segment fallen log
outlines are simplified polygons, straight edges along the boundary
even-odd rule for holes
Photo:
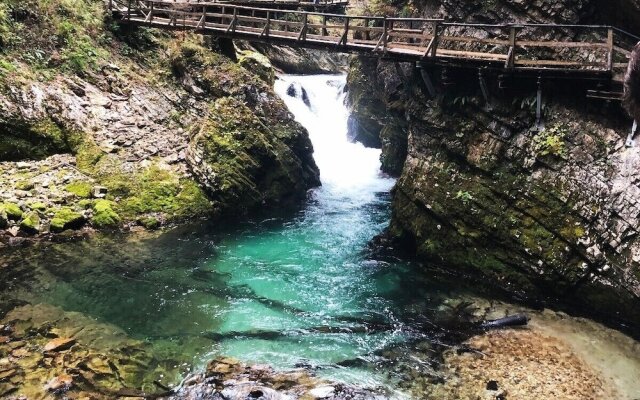
[[[495,329],[507,327],[524,326],[528,324],[529,319],[526,314],[517,314],[494,320],[490,320],[483,322],[480,326],[481,328],[486,330],[491,329]]]

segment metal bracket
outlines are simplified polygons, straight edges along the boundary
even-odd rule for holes
[[[479,69],[478,75],[479,77],[479,82],[482,94],[484,98],[487,110],[492,110],[492,108],[490,100],[489,92],[484,75],[482,69]]]
[[[543,115],[542,114],[542,105],[543,107],[542,100],[543,102],[542,95],[542,79],[543,78],[539,77],[537,82],[537,86],[536,109],[536,122],[535,127],[539,132],[545,129],[544,123],[542,119]]]
[[[635,136],[638,126],[637,127],[637,122],[635,119],[633,123],[632,129],[626,140],[625,145],[627,147],[634,147],[635,145]]]

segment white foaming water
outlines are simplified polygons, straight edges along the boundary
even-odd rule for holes
[[[354,200],[367,201],[377,192],[387,192],[393,185],[395,181],[380,172],[380,150],[368,148],[359,143],[351,143],[347,137],[347,123],[349,112],[345,104],[346,91],[345,93],[346,75],[318,75],[306,76],[284,75],[279,77],[275,85],[275,91],[284,101],[297,120],[307,129],[314,147],[314,158],[320,170],[322,185],[327,192]],[[295,97],[286,93],[292,84],[295,89]],[[308,106],[304,101],[301,88],[305,90],[308,98]]]

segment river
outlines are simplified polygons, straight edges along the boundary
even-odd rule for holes
[[[425,361],[424,355],[447,346],[470,329],[463,319],[455,320],[456,305],[471,298],[464,287],[434,278],[417,265],[392,258],[378,259],[368,251],[368,243],[387,226],[390,216],[390,193],[395,181],[380,172],[379,151],[347,140],[348,111],[345,105],[345,76],[322,75],[314,76],[280,76],[274,88],[298,120],[309,130],[321,176],[322,186],[311,191],[307,201],[297,210],[274,213],[227,228],[214,222],[195,223],[148,236],[101,235],[86,241],[52,244],[39,253],[23,249],[16,250],[0,298],[3,312],[18,304],[47,303],[122,329],[129,336],[149,344],[158,357],[175,360],[176,378],[184,374],[202,369],[208,360],[219,355],[232,356],[248,363],[266,363],[285,370],[299,365],[312,369],[321,376],[364,386],[383,386],[391,398],[408,398],[408,370],[433,374],[437,359]],[[635,356],[625,361],[618,358],[618,370],[628,375],[627,390],[636,390],[633,377],[640,363]],[[568,329],[574,325],[545,323],[542,316],[535,321],[549,331],[554,325],[571,332],[573,342],[593,334],[593,330],[582,328]],[[609,336],[596,343],[607,350]],[[584,353],[588,354],[593,341],[585,340]],[[600,360],[603,369],[609,362]]]

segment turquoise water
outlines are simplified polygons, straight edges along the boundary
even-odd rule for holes
[[[379,172],[379,151],[348,142],[346,135],[347,110],[344,105],[344,76],[282,77],[275,87],[299,121],[309,129],[324,186],[310,192],[308,200],[299,210],[282,211],[232,228],[206,222],[180,227],[160,235],[140,236],[104,236],[80,242],[54,244],[38,255],[26,249],[14,259],[10,279],[3,281],[1,304],[18,301],[45,302],[116,325],[135,338],[146,340],[163,356],[200,368],[215,355],[228,355],[253,363],[267,363],[283,369],[300,365],[317,368],[319,374],[364,385],[387,385],[394,380],[393,368],[419,341],[438,333],[429,319],[447,297],[449,291],[406,262],[371,257],[366,244],[387,226],[390,216],[390,190],[395,182]],[[310,106],[301,99],[301,88],[305,88]],[[287,96],[287,90],[293,83],[297,96]]]

